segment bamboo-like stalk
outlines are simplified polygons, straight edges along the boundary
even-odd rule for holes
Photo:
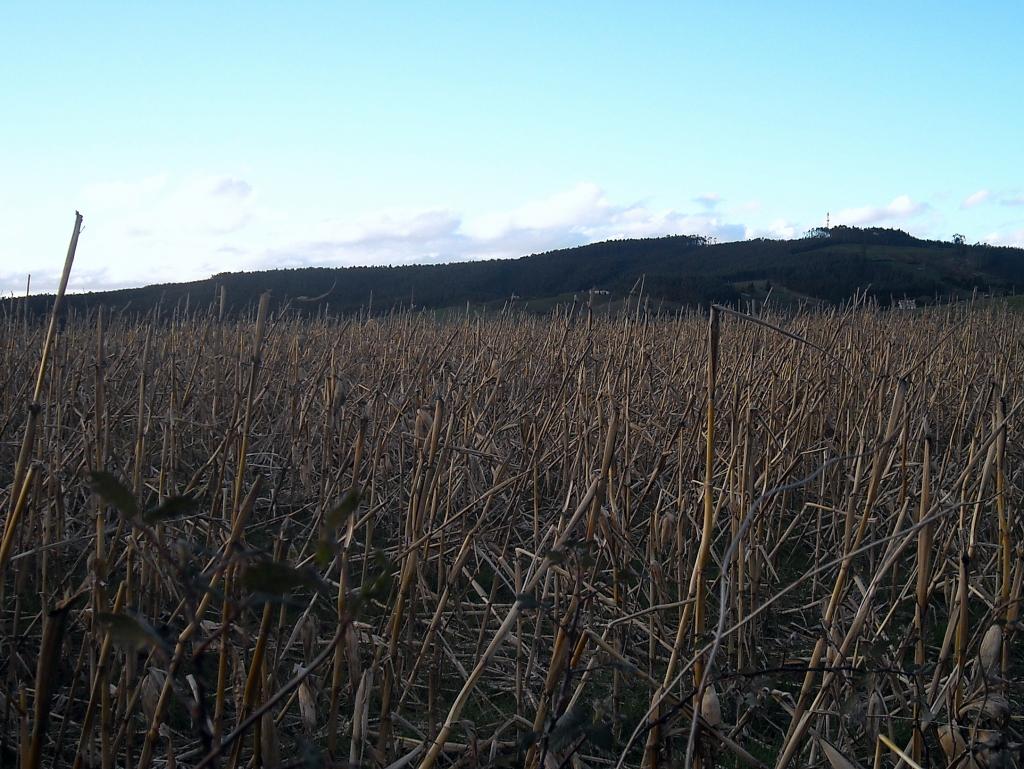
[[[42,408],[40,401],[56,332],[60,310],[66,291],[75,256],[82,223],[82,215],[76,211],[74,225],[59,285],[52,309],[41,353],[35,381],[28,407],[28,414],[20,451],[16,462],[11,486],[10,509],[15,505],[22,492],[22,486],[29,462],[31,451],[35,440],[38,421]]]
[[[55,682],[55,669],[58,651],[62,642],[70,609],[68,604],[59,607],[45,617],[36,669],[32,730],[22,764],[25,769],[37,769],[41,766],[43,745],[51,714],[50,703]]]
[[[917,668],[918,692],[919,698],[923,696],[923,686],[920,682],[926,660],[926,649],[925,642],[928,601],[931,578],[932,526],[926,522],[930,505],[931,465],[931,455],[932,437],[926,425],[922,449],[920,493],[918,524],[922,526],[918,536],[917,551],[916,597],[914,625],[916,637],[914,661]],[[914,728],[912,754],[915,761],[921,762],[924,750],[924,734],[921,727],[920,699],[916,699],[914,709]]]
[[[20,493],[8,516],[0,545],[0,593],[2,595],[5,583],[4,577],[14,542],[20,520],[27,506],[30,490],[34,477],[35,467],[30,467],[21,486]]]
[[[263,664],[273,616],[273,605],[268,601],[264,601],[261,624],[252,656],[238,713],[238,726],[251,715],[259,688],[262,684],[263,672]],[[243,743],[239,740],[234,743],[233,749],[227,764],[228,769],[236,769],[240,760]],[[257,746],[260,740],[256,740]]]
[[[1006,449],[1005,405],[1003,397],[995,398],[995,409],[993,419],[993,425],[998,435],[995,446],[995,497],[998,525],[999,557],[999,601],[1004,631],[1000,663],[1001,676],[1004,682],[1004,693],[1008,693],[1009,672],[1011,660],[1007,629],[1011,621],[1010,615],[1012,572],[1012,549],[1010,512],[1006,503],[1007,496],[1005,463]]]
[[[710,309],[708,337],[707,388],[707,408],[705,434],[705,466],[703,492],[703,522],[700,544],[694,567],[694,613],[693,646],[696,650],[702,645],[705,628],[705,596],[704,574],[713,539],[715,509],[713,495],[715,436],[715,395],[717,380],[719,349],[719,320],[716,306]],[[694,709],[698,710],[709,679],[705,671],[703,654],[698,654],[693,665],[694,684],[695,688]],[[701,761],[699,756],[694,756],[694,767],[700,769]]]
[[[241,428],[234,487],[234,510],[237,511],[241,504],[243,496],[244,480],[248,452],[255,391],[261,365],[263,352],[265,330],[270,294],[265,292],[260,299],[255,327],[253,334],[253,344],[249,376],[245,396],[245,406]]]
[[[349,613],[350,594],[349,561],[355,533],[356,512],[354,502],[345,524],[345,533],[341,542],[339,562],[339,576],[336,609],[338,623]],[[337,741],[337,723],[344,669],[345,655],[344,643],[336,646],[333,663],[327,727],[328,753],[335,755]],[[367,420],[363,418],[360,422],[355,445],[351,481],[348,491],[351,500],[357,500],[360,487],[360,477],[366,433]],[[356,671],[351,671],[350,677],[354,680],[362,675],[355,675]]]

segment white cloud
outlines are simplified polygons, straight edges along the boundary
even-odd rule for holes
[[[594,183],[580,183],[566,190],[521,205],[513,209],[468,216],[437,210],[380,215],[322,223],[315,238],[300,240],[274,249],[264,261],[279,264],[328,264],[405,263],[516,257],[528,254],[604,240],[677,234],[702,234],[722,240],[743,239],[746,228],[710,212],[688,213],[671,209],[655,210],[644,204],[613,205],[604,190]]]
[[[536,230],[570,230],[596,224],[606,217],[613,209],[601,188],[591,183],[580,183],[569,189],[539,200],[531,201],[511,211],[490,213],[469,219],[463,224],[462,231],[471,238],[486,241],[494,241],[517,231]]]
[[[1000,199],[1000,204],[1007,206],[1024,206],[1024,194],[1017,194],[1015,195],[1007,195]]]
[[[887,206],[867,206],[843,209],[834,216],[834,223],[840,225],[852,225],[856,226],[880,224],[885,222],[900,221],[912,218],[928,210],[929,206],[925,203],[915,202],[909,196],[904,194],[893,199]]]
[[[375,212],[356,219],[346,220],[329,220],[321,223],[318,228],[320,239],[356,246],[380,242],[413,243],[427,242],[450,235],[459,225],[460,219],[455,213],[442,210],[402,211],[396,210]]]
[[[993,232],[985,236],[981,241],[991,245],[998,246],[1011,246],[1024,248],[1024,228],[1013,229]]]
[[[991,196],[991,192],[987,189],[980,189],[963,200],[961,204],[961,209],[970,209],[987,201]]]
[[[115,181],[92,184],[81,190],[75,202],[86,217],[69,288],[76,291],[198,279],[218,271],[249,268],[251,250],[241,245],[250,240],[253,221],[264,218],[251,184],[245,180],[226,176],[199,176],[180,178],[159,174],[132,181]],[[39,290],[54,290],[57,281],[45,279],[46,265],[31,265],[31,270],[40,276]],[[222,251],[223,246],[240,246],[237,255]],[[8,277],[0,270],[0,286],[7,286]]]
[[[244,180],[226,177],[215,182],[212,191],[214,195],[241,198],[247,197],[252,191],[252,186]]]
[[[727,206],[717,193],[700,194],[687,209],[653,205],[650,201],[618,202],[596,183],[583,182],[510,208],[467,212],[441,207],[381,210],[328,216],[296,207],[286,210],[266,204],[258,183],[238,175],[175,176],[160,174],[131,181],[116,181],[88,186],[75,198],[86,218],[70,288],[78,291],[201,279],[219,272],[319,265],[400,264],[513,257],[605,240],[683,234],[705,235],[720,241],[799,237],[809,225],[796,220],[769,217],[756,199]],[[886,205],[850,208],[833,215],[833,223],[859,225],[914,220],[918,228],[927,228],[938,210],[902,194]],[[25,247],[0,243],[0,292],[22,292],[27,271],[33,273],[33,291],[51,291],[56,287],[59,264],[20,264],[4,255],[28,251]],[[1020,243],[1019,232],[993,232],[991,242]]]
[[[743,239],[747,228],[719,211],[704,207],[695,211],[658,208],[643,202],[615,204],[601,187],[587,181],[509,209],[470,214],[439,208],[378,211],[318,218],[301,210],[281,211],[262,205],[258,187],[246,179],[231,175],[182,177],[159,174],[135,180],[94,183],[80,192],[76,201],[87,217],[69,289],[79,291],[201,279],[219,272],[313,265],[397,264],[511,257],[610,239],[696,233],[722,240]],[[42,264],[7,270],[0,265],[0,291],[17,291],[24,286],[24,272],[34,272],[34,291],[53,291],[58,278]]]
[[[784,219],[776,219],[768,224],[766,227],[747,227],[745,234],[746,239],[762,238],[773,239],[791,239],[796,237],[802,233],[803,229],[796,224]]]

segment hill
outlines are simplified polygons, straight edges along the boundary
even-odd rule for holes
[[[295,308],[347,313],[369,308],[375,313],[408,306],[430,309],[500,304],[514,297],[531,309],[542,311],[579,293],[598,288],[603,302],[621,300],[642,278],[644,295],[667,308],[762,298],[770,289],[776,301],[838,303],[861,291],[873,295],[883,305],[905,296],[925,303],[966,296],[976,289],[1006,293],[1024,285],[1024,249],[923,240],[897,229],[836,227],[814,230],[805,237],[792,240],[758,239],[717,244],[695,235],[608,241],[511,259],[392,267],[306,268],[220,274],[195,282],[70,295],[67,306],[83,312],[101,305],[131,311],[149,311],[155,307],[206,306],[217,301],[223,286],[228,313],[251,307],[263,291],[271,291],[275,305],[289,300]],[[41,295],[29,299],[29,312],[44,312],[50,300]],[[3,304],[8,312],[22,300],[8,299]]]

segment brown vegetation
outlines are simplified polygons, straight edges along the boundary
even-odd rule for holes
[[[755,322],[725,311],[655,320],[638,308],[607,319],[567,310],[542,319],[512,313],[439,322],[425,315],[316,321],[269,313],[265,302],[248,319],[219,319],[216,306],[145,323],[98,314],[70,319],[59,334],[13,315],[4,319],[0,358],[0,507],[6,514],[0,556],[0,729],[3,766],[430,766],[832,766],[1013,766],[1019,759],[1021,685],[1019,612],[1024,561],[1019,507],[1024,318],[1001,309],[963,306],[893,314],[868,306]]]

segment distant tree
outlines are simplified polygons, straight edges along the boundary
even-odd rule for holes
[[[963,234],[957,233],[953,235],[952,241],[958,255],[964,255],[966,248],[966,238]]]

